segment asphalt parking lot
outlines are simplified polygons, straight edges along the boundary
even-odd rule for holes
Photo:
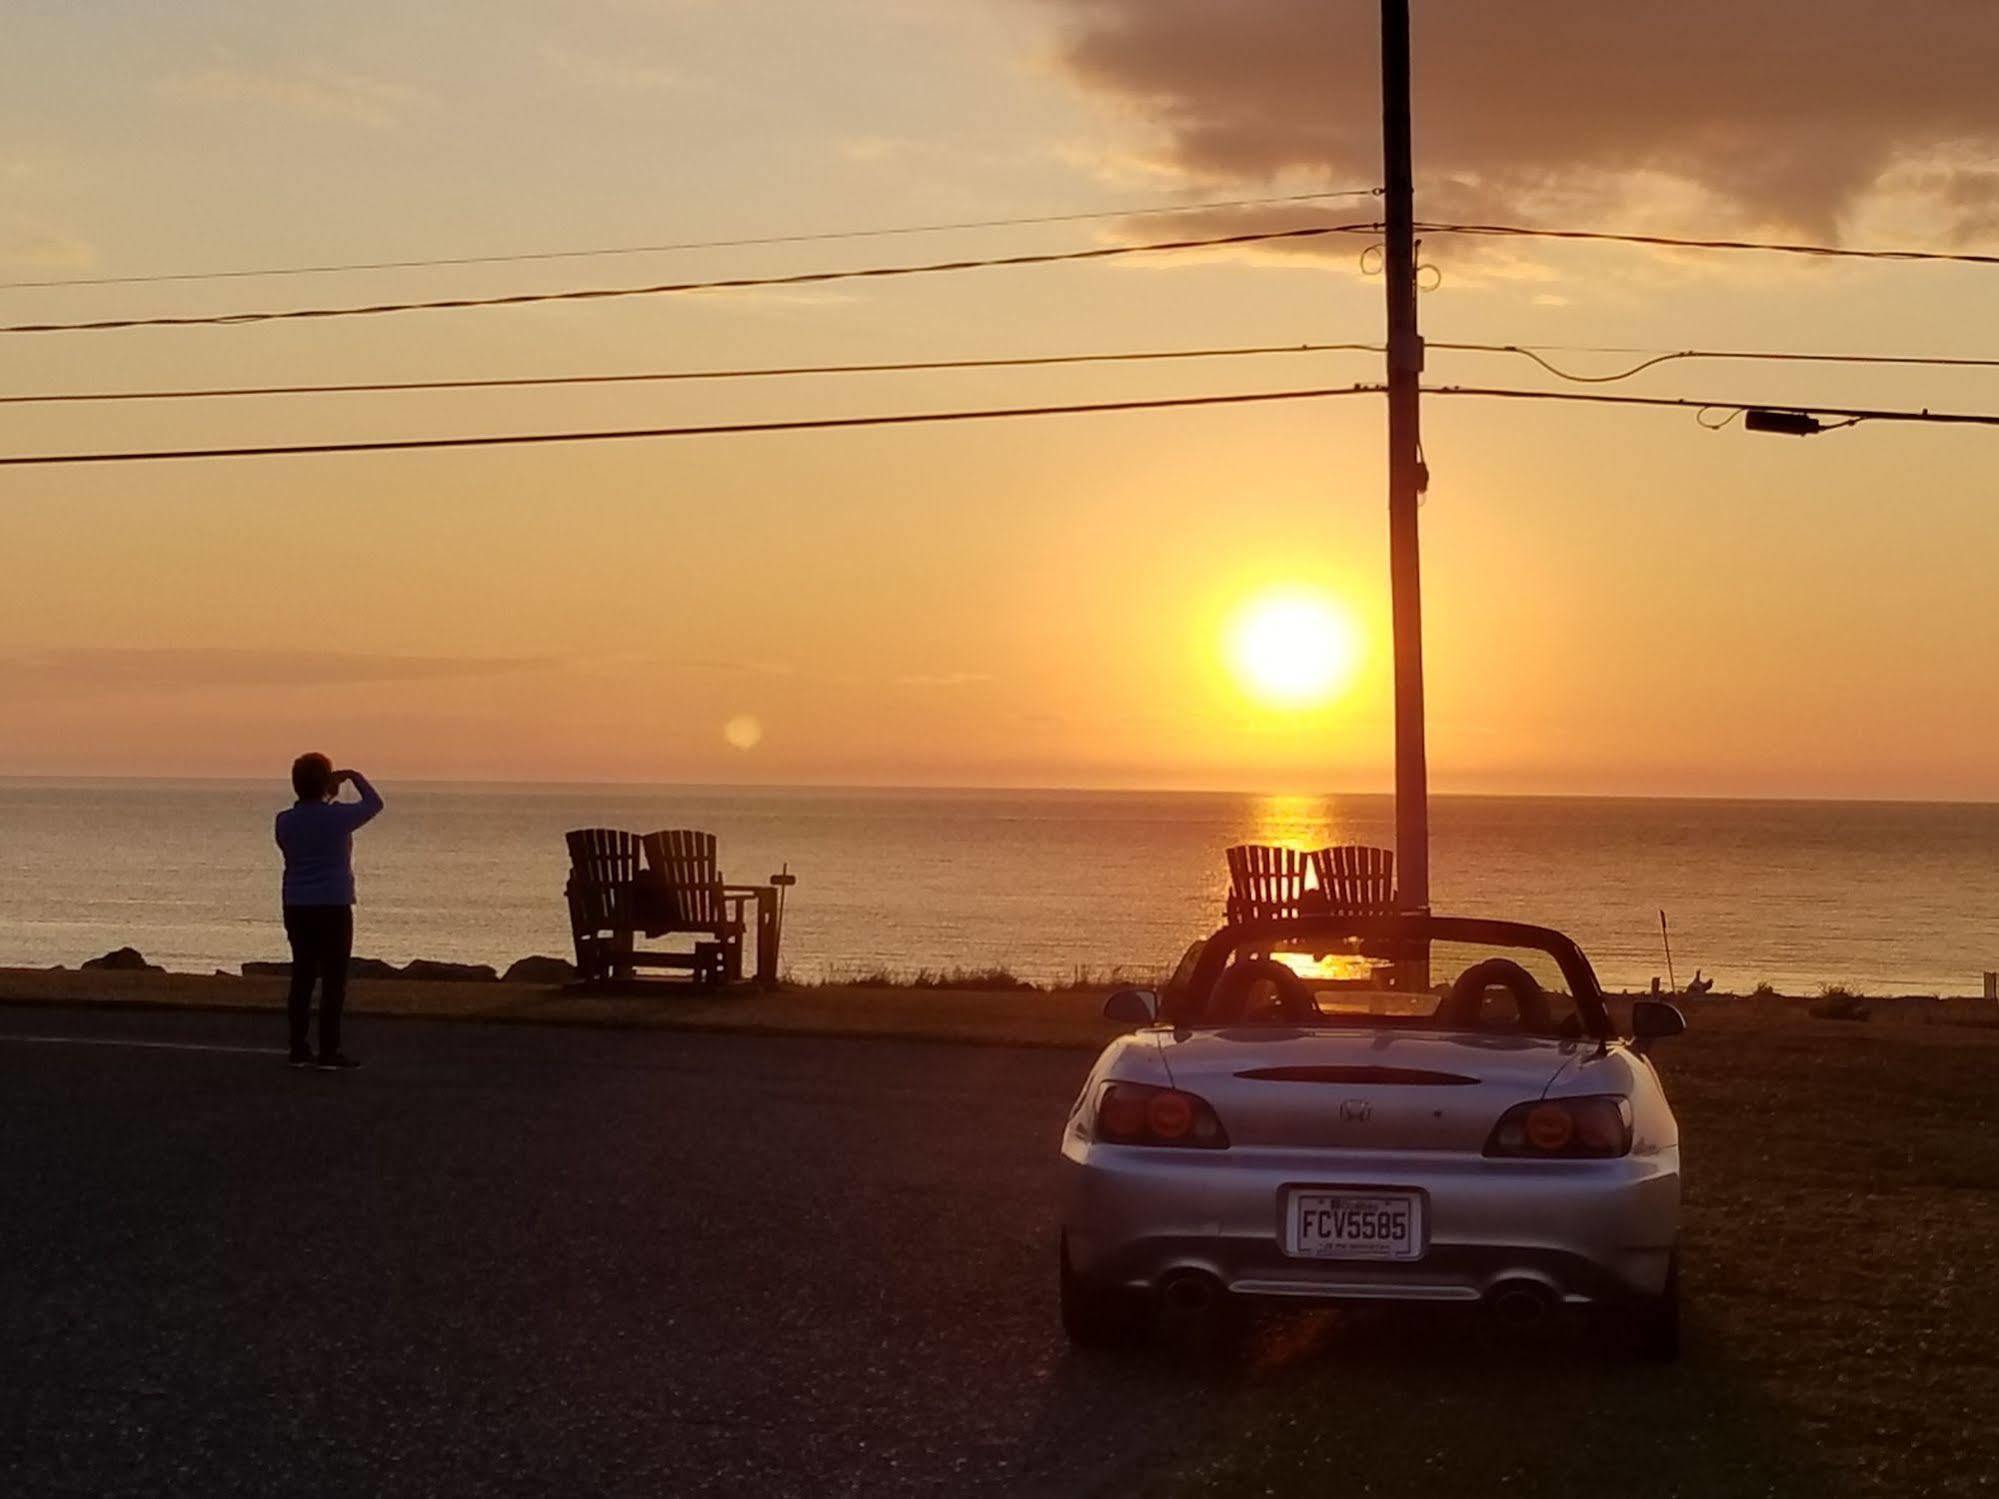
[[[1088,1061],[1075,1053],[922,1044],[359,1021],[351,1041],[368,1065],[354,1074],[294,1073],[280,1064],[278,1017],[0,1007],[0,1278],[0,1489],[12,1494],[1085,1494],[1123,1490],[1186,1433],[1198,1388],[1146,1361],[1093,1361],[1067,1352],[1053,1307],[1051,1175],[1060,1122]]]

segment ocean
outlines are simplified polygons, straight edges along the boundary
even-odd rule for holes
[[[600,786],[454,786],[385,784],[386,813],[357,836],[357,953],[400,962],[419,957],[504,965],[528,953],[568,954],[563,831],[579,826],[698,827],[717,833],[726,878],[753,883],[786,866],[799,878],[788,899],[782,965],[800,979],[999,965],[1041,983],[1085,970],[1154,974],[1218,922],[1227,879],[1223,850],[1235,842],[1392,844],[1392,803],[1385,796]],[[1441,913],[1506,917],[1557,926],[1579,939],[1608,986],[1639,988],[1666,974],[1658,912],[1667,912],[1680,982],[1700,969],[1726,991],[1766,982],[1796,994],[1839,983],[1878,993],[1978,994],[1983,970],[1999,968],[1999,805],[1459,797],[1433,800],[1433,905]],[[203,972],[284,956],[270,819],[290,798],[279,783],[0,780],[0,966],[70,966],[122,944],[173,970]]]

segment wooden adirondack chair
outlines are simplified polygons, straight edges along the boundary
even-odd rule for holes
[[[620,830],[597,828],[573,830],[565,835],[571,866],[566,892],[579,977],[586,981],[629,976],[632,966],[634,889],[640,869],[641,849],[638,836]]]
[[[755,905],[756,980],[765,986],[777,983],[782,891],[797,882],[787,869],[761,886],[724,886],[717,865],[714,835],[690,830],[669,830],[643,836],[612,829],[580,829],[565,835],[572,865],[566,892],[580,978],[587,982],[631,978],[640,967],[686,969],[698,984],[734,983],[743,977],[743,942],[752,924],[744,912]],[[637,949],[639,934],[652,937],[685,932],[713,939],[696,944],[693,952]]]
[[[1251,844],[1231,847],[1226,851],[1232,886],[1226,902],[1226,919],[1229,925],[1294,917],[1303,913],[1307,894],[1306,879],[1312,856],[1302,850]]]
[[[743,941],[747,926],[744,907],[756,901],[761,919],[764,887],[725,886],[718,866],[715,835],[695,830],[679,829],[649,833],[641,841],[648,867],[647,877],[660,883],[666,892],[668,920],[656,930],[649,922],[647,934],[688,933],[713,937],[711,942],[696,942],[693,970],[697,982],[732,983],[743,977]],[[760,959],[763,921],[759,919]]]
[[[1393,854],[1391,850],[1361,845],[1342,845],[1315,850],[1311,856],[1320,897],[1326,902],[1324,909],[1336,914],[1377,915],[1393,914],[1396,909]]]

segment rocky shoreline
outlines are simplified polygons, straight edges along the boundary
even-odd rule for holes
[[[512,962],[503,974],[491,965],[416,959],[400,966],[375,958],[354,956],[349,963],[349,979],[427,982],[496,982],[538,984],[565,984],[575,981],[576,969],[565,959],[543,955],[532,955]],[[121,947],[80,964],[80,971],[165,973],[163,966],[151,963],[135,948]],[[279,961],[255,961],[242,964],[238,975],[217,969],[214,977],[289,978],[292,964]]]

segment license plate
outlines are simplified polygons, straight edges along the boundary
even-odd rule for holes
[[[1290,1194],[1285,1219],[1287,1253],[1301,1257],[1354,1260],[1416,1260],[1423,1254],[1422,1199],[1417,1193],[1301,1190]]]

